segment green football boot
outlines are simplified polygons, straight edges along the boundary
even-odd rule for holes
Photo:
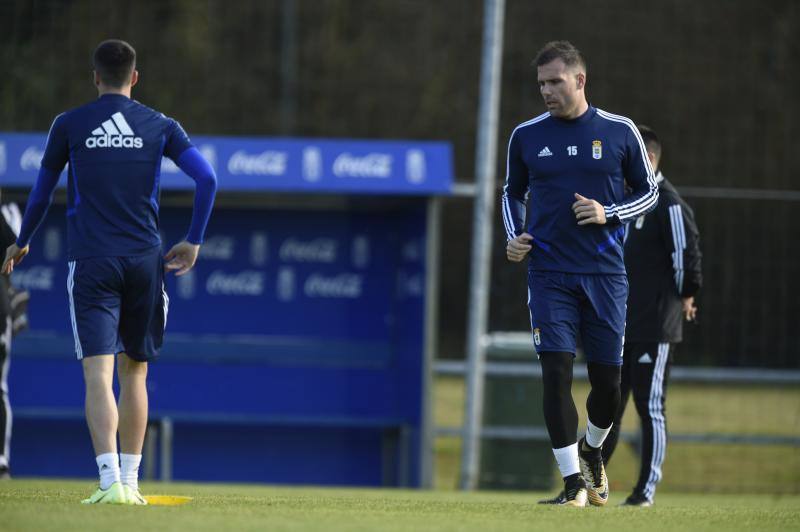
[[[98,488],[97,491],[88,498],[81,501],[82,504],[128,504],[125,490],[120,482],[114,482],[108,489],[104,490]]]
[[[126,504],[131,505],[147,505],[148,503],[144,497],[141,494],[138,489],[135,489],[128,485],[123,485],[126,497]]]

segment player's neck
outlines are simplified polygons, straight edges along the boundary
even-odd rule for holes
[[[98,98],[108,94],[114,94],[124,96],[131,99],[131,88],[130,86],[118,88],[114,87],[108,87],[101,84],[98,88]]]
[[[584,99],[580,102],[579,102],[569,115],[561,118],[568,120],[573,120],[580,117],[589,110],[589,106],[587,101],[588,100]]]

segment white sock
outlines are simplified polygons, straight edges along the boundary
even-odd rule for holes
[[[613,425],[605,429],[600,428],[596,426],[590,421],[588,421],[586,436],[586,443],[593,448],[600,448],[610,431]]]
[[[122,483],[138,491],[138,472],[142,456],[141,454],[137,455],[120,453],[121,463],[121,479]]]
[[[100,489],[106,490],[115,482],[120,482],[120,471],[119,458],[116,453],[105,453],[95,457],[99,472],[100,484]]]
[[[566,477],[580,472],[578,452],[578,446],[576,442],[574,444],[561,448],[553,450],[558,467],[562,477]]]

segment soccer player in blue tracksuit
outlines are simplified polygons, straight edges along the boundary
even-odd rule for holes
[[[565,482],[564,493],[548,502],[574,506],[605,505],[608,498],[608,485],[601,454],[602,445],[611,428],[620,400],[620,378],[628,288],[623,257],[624,224],[656,207],[659,192],[639,131],[629,119],[589,106],[585,95],[586,63],[578,50],[569,42],[557,41],[548,43],[536,57],[539,87],[549,112],[516,126],[509,141],[507,171],[502,204],[509,260],[519,262],[529,256],[528,299],[533,340],[541,361],[544,390],[544,415],[558,467]],[[578,337],[583,344],[592,389],[587,400],[588,426],[585,436],[577,443],[578,416],[571,392],[572,368]],[[626,197],[626,185],[632,190]]]
[[[83,503],[147,504],[138,489],[138,472],[147,420],[146,363],[157,356],[167,319],[168,300],[163,281],[165,270],[181,275],[193,268],[213,205],[217,177],[176,121],[131,99],[131,88],[138,80],[135,50],[125,41],[110,40],[102,42],[94,52],[94,80],[100,97],[95,101],[57,116],[50,129],[38,179],[30,195],[16,243],[7,248],[2,271],[8,275],[28,252],[28,244],[45,216],[62,169],[68,163],[67,202],[67,225],[69,272],[67,285],[76,355],[82,362],[86,388],[85,410],[100,476],[99,489]],[[162,155],[170,158],[197,183],[193,215],[187,236],[162,257],[159,229],[159,180]],[[115,404],[113,384],[115,355],[120,386],[119,407]],[[121,454],[117,456],[117,432]]]

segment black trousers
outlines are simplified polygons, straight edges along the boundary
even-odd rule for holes
[[[8,395],[8,387],[7,383],[8,377],[11,340],[12,335],[11,320],[11,316],[4,316],[0,312],[0,348],[0,468],[7,468],[9,465],[9,459],[12,417]]]
[[[672,354],[675,344],[651,342],[653,343],[626,343],[624,350],[621,384],[621,402],[610,433],[603,444],[603,457],[606,464],[610,460],[618,442],[621,423],[629,396],[633,395],[634,404],[641,421],[641,460],[639,478],[633,492],[639,493],[651,501],[654,497],[656,486],[662,477],[662,465],[665,459],[667,440],[666,415],[665,406],[667,384]]]

